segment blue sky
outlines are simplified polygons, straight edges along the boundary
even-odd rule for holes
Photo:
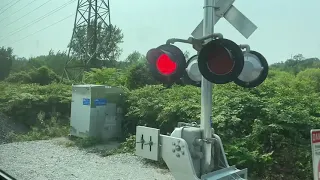
[[[252,49],[261,52],[267,59],[270,64],[276,62],[283,61],[289,58],[293,55],[300,53],[307,57],[320,57],[320,27],[319,14],[320,0],[311,0],[303,1],[308,3],[303,4],[301,0],[271,0],[267,1],[257,0],[237,0],[234,4],[239,10],[259,27],[250,38],[246,39],[225,20],[221,19],[215,27],[216,32],[223,33],[224,37],[232,40],[239,44],[245,43],[250,45]],[[110,0],[111,12],[111,22],[121,28],[124,34],[124,42],[120,46],[124,50],[120,58],[124,60],[127,55],[136,50],[144,54],[151,48],[155,47],[164,43],[167,39],[175,37],[180,38],[188,38],[193,30],[203,18],[203,0]],[[50,49],[56,50],[66,50],[71,37],[75,17],[70,15],[76,12],[76,1],[59,11],[13,35],[9,36],[18,29],[51,11],[70,0],[52,0],[40,8],[25,16],[23,16],[48,0],[37,0],[28,6],[26,5],[35,0],[21,0],[16,4],[6,11],[2,13],[2,7],[10,1],[17,1],[15,0],[0,0],[0,46],[9,46],[14,48],[14,53],[19,56],[27,57],[48,54]],[[29,35],[68,16],[71,17],[64,21],[31,36]],[[190,45],[180,44],[175,44],[184,51],[187,50],[194,54],[195,52]],[[19,40],[27,36],[27,38]]]

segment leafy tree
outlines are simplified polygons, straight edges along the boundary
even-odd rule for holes
[[[126,62],[127,62],[129,66],[134,64],[138,64],[137,63],[142,61],[143,55],[138,52],[139,51],[134,51],[133,53],[129,54],[125,61]],[[143,60],[145,60],[144,58]]]
[[[54,72],[59,75],[63,74],[64,68],[66,63],[69,59],[66,53],[67,52],[62,52],[58,51],[55,54],[53,50],[50,50],[48,54],[49,55],[43,55],[35,57],[32,57],[28,59],[24,58],[18,58],[14,59],[12,67],[11,73],[14,73],[22,71],[29,71],[37,69],[43,66],[47,66],[49,68]],[[73,61],[69,63],[75,63]]]
[[[13,49],[9,47],[8,48],[2,47],[0,49],[0,81],[5,79],[9,75],[12,65],[12,61],[14,60]]]
[[[29,72],[23,71],[19,72],[10,74],[8,78],[4,79],[8,82],[15,83],[35,83],[41,85],[46,85],[50,84],[54,82],[59,82],[60,78],[57,74],[52,71],[52,70],[45,66],[41,66],[40,68],[33,70],[27,71]]]
[[[11,73],[5,80],[6,82],[15,83],[21,83],[23,84],[32,83],[32,79],[29,73],[25,71],[19,71],[21,72]]]
[[[22,57],[16,57],[14,60],[13,58],[12,65],[10,73],[14,73],[27,70],[29,68],[28,65],[28,60],[26,58]]]
[[[125,69],[129,67],[137,64],[141,62],[145,62],[146,60],[144,56],[140,53],[137,51],[135,51],[128,55],[128,57],[123,61],[119,61],[117,64],[117,68],[121,69]]]
[[[119,44],[123,42],[123,35],[121,31],[118,27],[111,25],[105,26],[100,22],[97,26],[97,49],[94,49],[94,41],[89,38],[93,36],[88,36],[87,32],[93,32],[94,26],[93,24],[88,27],[82,26],[78,27],[76,30],[75,36],[72,41],[69,45],[72,50],[72,54],[74,57],[87,60],[91,58],[92,55],[94,55],[92,59],[91,59],[89,63],[91,68],[99,68],[102,64],[106,67],[116,67],[116,61],[120,55],[122,50],[120,49]],[[89,43],[85,43],[88,39]],[[87,54],[85,53],[89,53],[89,57]]]
[[[41,85],[47,85],[52,83],[53,82],[58,82],[60,80],[59,76],[52,71],[52,70],[45,66],[42,66],[35,71],[31,71],[30,74],[31,78],[33,82]]]
[[[297,79],[302,82],[303,81],[310,81],[310,83],[308,83],[309,88],[316,89],[314,90],[320,92],[320,69],[318,68],[319,69],[309,68],[311,69],[307,69],[297,74]]]
[[[276,63],[272,65],[271,66],[272,69],[277,69],[289,72],[295,74],[295,75],[304,70],[308,68],[320,68],[320,60],[317,58],[306,58],[301,54],[299,54],[292,57],[294,58],[290,59],[289,59],[284,62]]]
[[[130,89],[135,89],[143,87],[147,85],[150,85],[159,84],[152,76],[152,75],[145,61],[135,64],[131,65],[131,68],[130,66],[126,75],[127,76],[126,81],[126,86]]]
[[[85,72],[85,78],[84,82],[87,83],[94,84],[98,84],[112,86],[124,86],[126,81],[126,79],[125,75],[121,70],[113,68],[105,68],[99,69],[93,68],[91,72]]]
[[[66,63],[69,59],[66,53],[67,52],[61,52],[59,51],[55,53],[54,52],[53,50],[50,50],[48,55],[44,56],[40,56],[33,58],[32,57],[29,61],[31,66],[38,68],[42,66],[46,66],[52,70],[54,72],[59,75],[62,75]]]

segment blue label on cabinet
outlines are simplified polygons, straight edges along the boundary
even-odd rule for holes
[[[106,99],[96,99],[95,98],[94,103],[96,106],[101,106],[106,105],[107,101]]]
[[[90,99],[86,98],[83,98],[83,105],[90,105]]]

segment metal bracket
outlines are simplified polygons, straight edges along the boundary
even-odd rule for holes
[[[166,43],[167,44],[173,44],[177,42],[185,43],[188,44],[192,44],[194,49],[197,51],[200,51],[205,40],[210,39],[222,39],[223,37],[224,36],[220,33],[213,33],[213,34],[205,36],[200,38],[196,38],[190,37],[187,39],[172,38],[167,40]]]
[[[166,42],[166,44],[173,44],[177,42],[185,43],[190,44],[194,43],[192,41],[193,37],[192,39],[188,38],[186,41],[186,39],[172,38],[170,40],[169,38]]]
[[[224,36],[220,33],[215,33],[208,35],[201,38],[199,38],[196,40],[204,41],[211,38],[218,39],[222,39],[223,37]]]
[[[249,45],[247,44],[241,44],[238,46],[242,49],[245,49],[246,52],[250,52],[251,50]]]
[[[195,122],[188,123],[184,122],[178,122],[177,128],[178,127],[200,127],[200,125],[199,125]]]
[[[205,138],[207,139],[203,139],[203,143],[204,142],[208,144],[214,144],[216,140],[216,138]]]

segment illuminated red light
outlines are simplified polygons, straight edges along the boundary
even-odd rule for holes
[[[156,66],[159,72],[160,73],[164,75],[170,75],[174,73],[176,71],[177,67],[177,63],[171,60],[169,56],[165,54],[161,54],[163,55],[160,55],[156,62]]]
[[[229,73],[233,70],[234,64],[234,62],[231,57],[227,49],[221,47],[216,49],[210,53],[209,59],[207,63],[209,70],[213,73],[219,75],[224,75]]]

